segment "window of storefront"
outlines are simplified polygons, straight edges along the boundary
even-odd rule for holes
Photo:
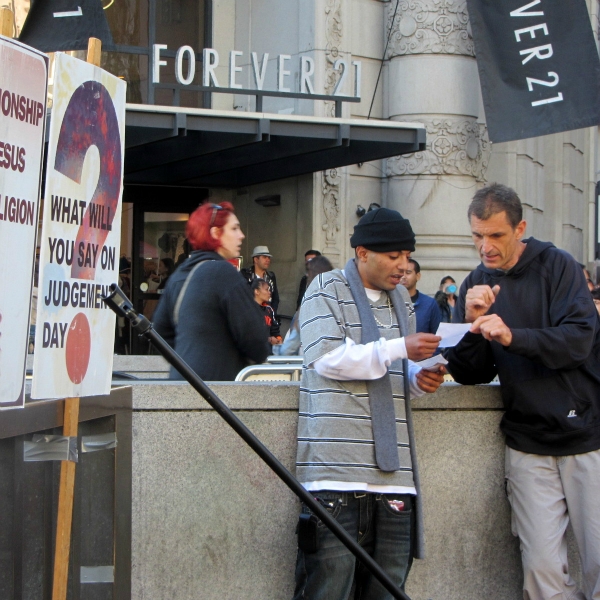
[[[194,107],[209,107],[210,95],[202,92],[190,92],[180,93],[175,79],[173,66],[176,49],[183,45],[190,45],[196,52],[196,73],[201,73],[202,48],[211,44],[211,10],[212,0],[103,0],[105,12],[115,45],[115,51],[103,52],[102,68],[126,80],[128,84],[127,101],[133,103]],[[150,73],[152,44],[166,44],[169,49],[161,51],[161,58],[166,59],[171,68],[165,68],[161,74],[160,88],[152,83]],[[184,60],[184,68],[188,68]]]

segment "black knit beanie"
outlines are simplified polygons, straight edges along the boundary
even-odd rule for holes
[[[399,212],[385,208],[380,208],[366,213],[354,227],[354,233],[351,238],[351,247],[362,246],[374,252],[385,252],[406,251],[415,252],[415,236],[408,219],[403,218]]]

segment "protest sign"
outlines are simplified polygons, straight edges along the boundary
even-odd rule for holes
[[[95,66],[60,53],[56,57],[49,140],[43,223],[40,246],[40,279],[32,393],[32,398],[66,398],[110,393],[115,324],[115,315],[101,302],[110,284],[117,281],[120,237],[126,83]]]
[[[44,54],[8,38],[0,37],[0,239],[2,246],[0,252],[0,358],[0,408],[23,406],[26,357],[29,343],[29,326],[34,268],[45,124],[47,88],[48,59]]]

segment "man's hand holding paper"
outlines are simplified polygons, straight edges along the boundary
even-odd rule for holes
[[[416,362],[432,356],[437,349],[440,341],[439,334],[421,333],[416,333],[404,337],[408,359]]]
[[[417,384],[420,389],[428,393],[432,393],[436,391],[443,382],[446,371],[444,367],[441,364],[438,371],[431,371],[426,369],[422,369],[416,374]]]

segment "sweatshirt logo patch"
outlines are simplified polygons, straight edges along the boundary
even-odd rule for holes
[[[570,410],[569,415],[568,413],[568,418],[577,417],[577,414],[575,410]]]

